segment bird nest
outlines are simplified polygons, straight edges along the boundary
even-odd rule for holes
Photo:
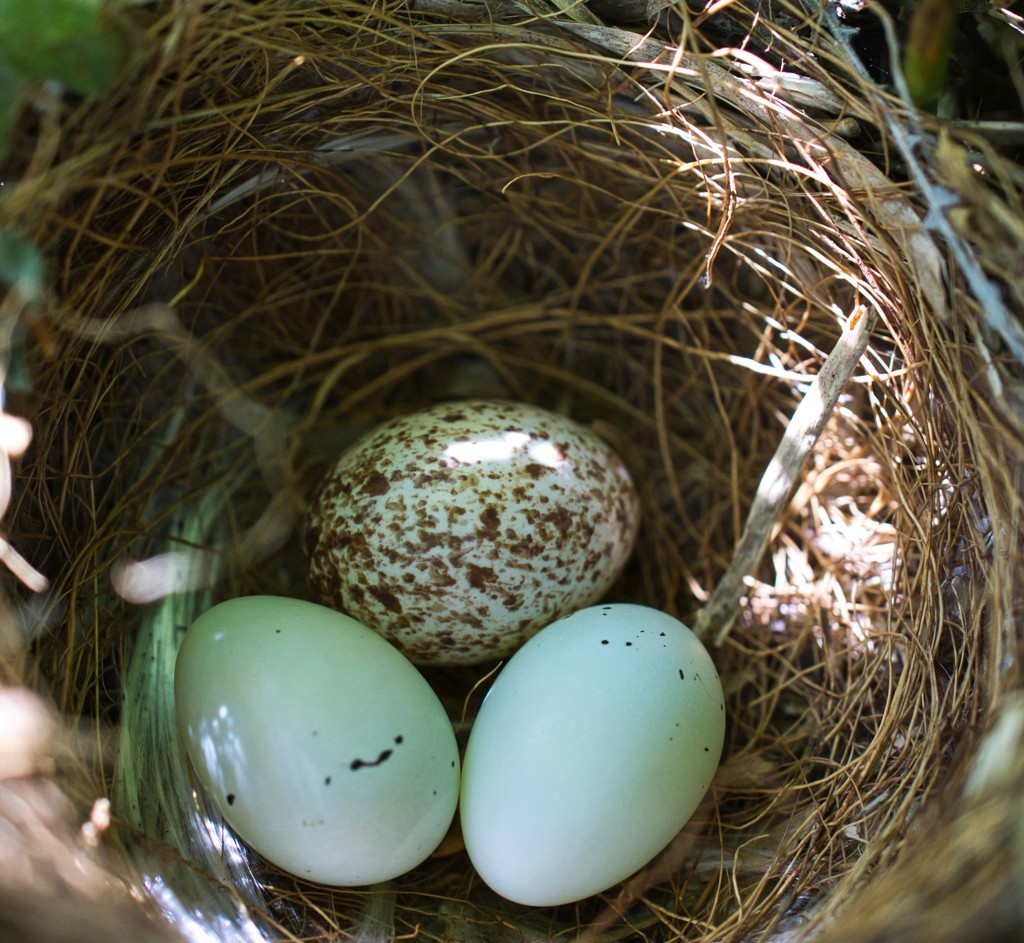
[[[1024,175],[990,122],[943,120],[912,107],[899,66],[901,23],[883,9],[861,10],[739,0],[698,9],[629,0],[218,1],[129,7],[135,55],[110,93],[83,102],[42,86],[14,129],[0,220],[38,248],[48,267],[35,295],[16,282],[1,304],[9,350],[4,420],[6,608],[0,640],[8,739],[0,753],[2,904],[24,940],[59,939],[66,925],[105,939],[510,941],[1002,939],[1024,926],[1022,707],[1018,659],[1024,374]],[[347,890],[298,882],[248,852],[194,792],[173,722],[171,671],[184,627],[215,600],[251,592],[309,596],[297,555],[299,521],[319,477],[352,439],[381,420],[440,399],[492,395],[541,404],[589,425],[615,446],[632,470],[643,503],[641,544],[608,598],[657,606],[702,629],[725,687],[728,724],[723,762],[706,803],[660,858],[620,887],[576,905],[533,910],[496,898],[476,877],[455,833],[417,870],[387,885]],[[471,720],[491,665],[427,673],[453,717]],[[994,5],[970,14],[1011,62],[1020,54],[1019,19]],[[735,605],[713,608],[713,590],[738,579]],[[842,372],[822,365],[860,331]]]

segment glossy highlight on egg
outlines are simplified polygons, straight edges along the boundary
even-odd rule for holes
[[[568,418],[527,404],[495,400],[446,402],[389,420],[345,451],[326,477],[307,514],[303,540],[309,583],[322,602],[347,613],[376,630],[417,663],[441,665],[469,664],[507,656],[552,619],[599,600],[617,578],[634,548],[639,522],[639,501],[626,466],[602,438]]]
[[[195,776],[219,812],[240,838],[273,864],[301,878],[332,885],[360,886],[398,877],[424,861],[442,841],[454,817],[460,777],[459,757],[453,729],[440,701],[416,668],[383,638],[347,616],[306,601],[269,596],[249,596],[220,603],[199,616],[187,631],[175,664],[175,698],[178,723]]]

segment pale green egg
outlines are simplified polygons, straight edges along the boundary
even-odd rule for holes
[[[176,661],[175,693],[178,721],[196,777],[237,835],[276,866],[302,878],[333,885],[364,885],[397,877],[425,860],[442,840],[454,816],[459,788],[459,757],[452,726],[436,695],[411,663],[379,635],[349,617],[303,600],[251,595],[221,603],[201,615],[188,630]]]
[[[471,732],[463,765],[460,815],[467,851],[479,875],[497,893],[522,904],[548,906],[576,901],[608,889],[652,860],[687,822],[710,786],[723,747],[725,723],[723,692],[711,657],[695,635],[677,619],[645,606],[618,604],[590,607],[556,621],[527,642],[509,661],[487,694]]]

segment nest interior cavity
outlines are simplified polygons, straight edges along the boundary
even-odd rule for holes
[[[4,645],[5,675],[42,693],[83,737],[63,784],[78,801],[114,797],[109,864],[185,938],[518,940],[559,939],[741,940],[849,928],[850,939],[874,938],[850,901],[891,874],[919,889],[933,879],[912,869],[915,833],[945,834],[959,813],[980,732],[1016,682],[1020,421],[1014,332],[986,300],[990,289],[1012,320],[1024,306],[1009,272],[1022,179],[1013,161],[983,139],[940,131],[857,73],[815,17],[787,3],[761,17],[741,2],[704,14],[612,4],[224,2],[140,7],[133,21],[140,52],[115,93],[101,101],[44,100],[11,148],[14,192],[1,204],[52,260],[49,309],[16,312],[24,326],[12,350],[29,382],[9,391],[8,408],[31,421],[35,442],[17,468],[6,521],[11,545],[51,582],[41,595],[10,580],[11,638]],[[878,316],[874,337],[790,497],[732,631],[714,651],[729,716],[725,758],[706,805],[660,860],[623,887],[581,904],[537,913],[497,899],[475,877],[456,836],[422,867],[386,888],[336,890],[298,883],[245,851],[194,793],[173,727],[169,685],[175,648],[188,621],[212,601],[251,591],[309,596],[297,561],[297,525],[317,481],[344,446],[381,419],[446,397],[501,396],[541,404],[590,425],[622,452],[640,488],[644,536],[612,597],[660,607],[691,623],[728,566],[756,488],[793,411],[858,305]],[[474,709],[487,667],[430,674],[454,717]],[[954,215],[943,243],[928,227],[927,184],[956,189],[976,225]],[[923,180],[899,136],[909,128],[939,154]],[[957,241],[968,228],[992,253]],[[918,923],[926,927],[929,893],[920,891]],[[898,919],[876,903],[872,920]]]

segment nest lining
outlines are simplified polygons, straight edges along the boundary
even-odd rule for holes
[[[128,879],[146,889],[180,931],[237,940],[251,933],[316,939],[375,932],[447,940],[572,938],[744,939],[843,926],[860,883],[898,862],[921,813],[961,779],[981,714],[1013,683],[1011,615],[1016,608],[1017,418],[1012,399],[992,395],[1017,386],[1018,365],[1000,355],[1000,327],[949,266],[919,222],[927,209],[892,168],[889,114],[900,102],[864,91],[799,9],[785,9],[800,27],[789,33],[734,3],[718,29],[743,33],[812,80],[790,98],[749,71],[772,72],[752,53],[727,53],[670,16],[648,36],[630,26],[634,12],[433,2],[409,6],[227,4],[140,21],[148,52],[116,98],[51,117],[51,134],[25,135],[23,202],[31,231],[54,260],[54,311],[30,333],[31,390],[14,403],[36,428],[9,514],[12,544],[53,581],[49,594],[27,611],[36,644],[18,675],[83,724],[122,731],[116,769],[97,761],[70,786],[83,797],[114,793]],[[728,695],[726,760],[709,803],[663,861],[615,894],[547,914],[513,908],[482,889],[458,850],[432,860],[393,888],[343,892],[298,884],[246,855],[191,792],[171,743],[167,682],[181,628],[211,600],[248,591],[305,595],[292,527],[330,457],[376,420],[446,395],[508,395],[564,411],[606,434],[633,467],[644,505],[644,540],[613,596],[660,606],[691,621],[727,567],[753,492],[791,413],[857,302],[882,317],[869,353],[822,438],[752,583],[739,623],[715,655]],[[455,716],[472,706],[482,670],[431,676]],[[972,177],[972,211],[1002,235],[1001,219]],[[1020,200],[1012,169],[988,146],[1004,197]],[[1005,251],[991,255],[991,273],[1011,266]],[[1002,303],[1022,308],[1008,286]]]

